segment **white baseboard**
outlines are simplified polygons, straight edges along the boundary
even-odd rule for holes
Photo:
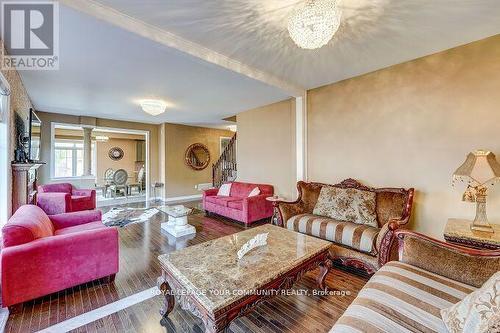
[[[145,202],[147,197],[143,196],[138,196],[140,197],[136,197],[124,198],[125,197],[120,198],[103,200],[104,201],[97,201],[97,207],[102,207],[120,205],[130,203]]]
[[[165,203],[180,202],[192,201],[199,200],[202,198],[202,194],[195,194],[197,195],[182,196],[176,197],[164,198],[162,199]]]

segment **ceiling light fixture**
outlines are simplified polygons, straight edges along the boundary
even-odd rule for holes
[[[300,48],[307,49],[317,49],[322,47],[327,44],[338,30],[340,26],[341,12],[337,5],[337,0],[307,0],[305,4],[296,10],[290,17],[288,21],[288,30],[291,38]]]
[[[158,100],[149,99],[145,100],[141,100],[140,104],[143,111],[154,116],[156,116],[165,112],[166,111],[167,103],[161,100]]]
[[[110,139],[108,138],[110,137],[101,135],[96,135],[95,140],[99,142],[106,142]]]

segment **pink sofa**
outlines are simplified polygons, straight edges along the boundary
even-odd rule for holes
[[[112,281],[119,268],[119,252],[118,233],[116,229],[104,226],[101,221],[101,211],[85,211],[48,216],[41,208],[33,205],[24,205],[19,208],[2,229],[3,243],[1,254],[1,274],[2,306],[10,306],[69,288],[77,285],[108,276]]]
[[[273,204],[265,199],[274,194],[274,189],[272,185],[257,184],[237,182],[232,182],[230,196],[217,196],[218,189],[210,189],[203,192],[203,207],[206,212],[220,215],[248,224],[262,219],[271,217],[273,214]],[[260,194],[252,197],[247,196],[256,186],[260,189]]]
[[[87,210],[92,210],[96,208],[96,191],[88,189],[74,189],[72,185],[68,183],[60,183],[56,184],[50,184],[38,186],[37,205],[40,207],[49,215]]]

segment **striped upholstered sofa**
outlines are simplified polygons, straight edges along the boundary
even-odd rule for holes
[[[372,188],[365,186],[353,179],[347,179],[339,184],[333,185],[312,182],[308,183],[300,181],[297,185],[299,195],[297,200],[293,202],[279,201],[275,203],[279,212],[280,224],[288,229],[324,239],[332,242],[330,253],[332,258],[340,260],[344,264],[364,269],[370,274],[375,272],[388,261],[389,254],[382,251],[382,243],[386,235],[408,223],[411,213],[414,190],[399,188]],[[363,191],[375,192],[375,210],[377,227],[338,220],[322,216],[314,215],[313,211],[323,186],[331,186],[343,189],[355,189]]]
[[[396,252],[396,261],[390,261],[375,273],[358,294],[356,298],[332,328],[330,333],[386,332],[390,333],[409,332],[448,332],[439,312],[453,305],[478,288],[500,269],[500,250],[475,250],[441,242],[420,234],[405,230],[396,231],[392,238],[391,253]],[[500,327],[500,321],[492,331],[497,332]]]

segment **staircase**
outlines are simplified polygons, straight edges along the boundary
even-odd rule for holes
[[[213,186],[217,188],[221,186],[224,182],[232,181],[236,179],[237,172],[236,157],[236,142],[237,134],[235,133],[217,161],[212,167],[212,180]]]

